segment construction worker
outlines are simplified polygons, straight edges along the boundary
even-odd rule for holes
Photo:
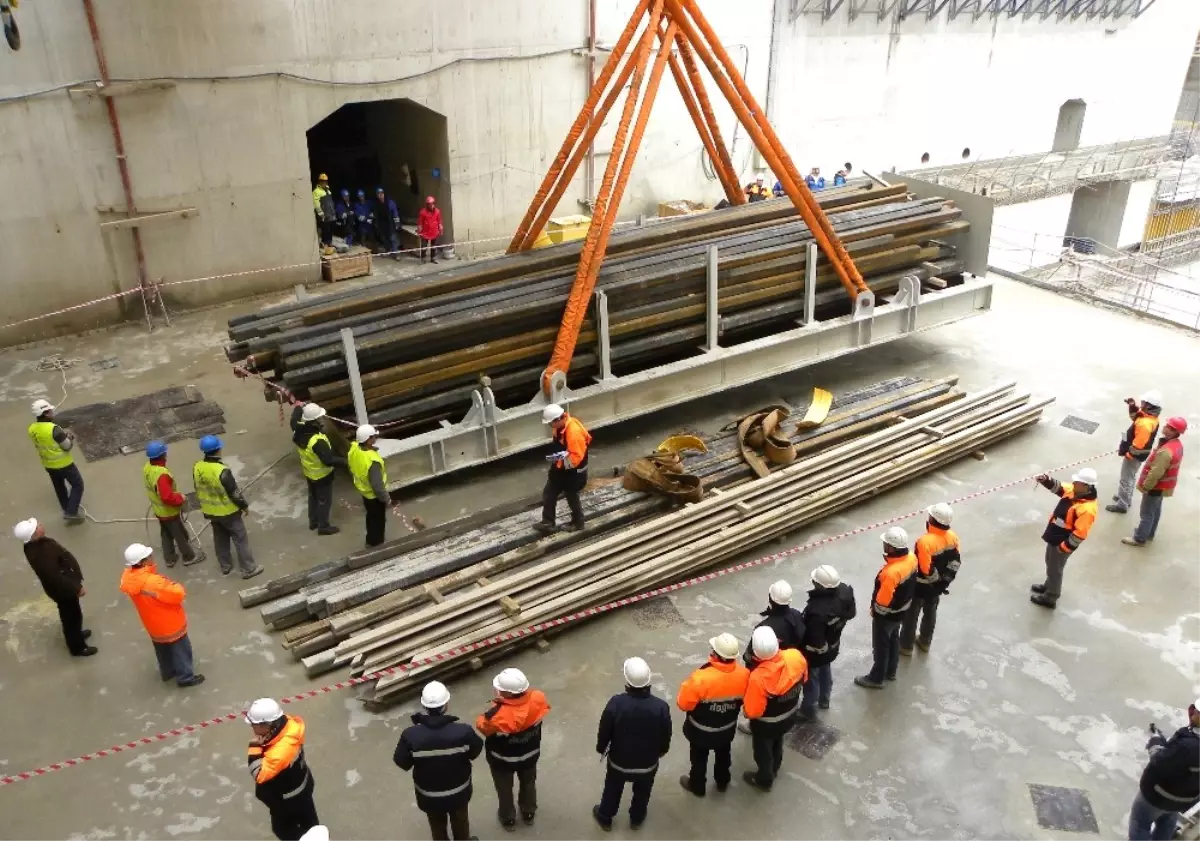
[[[1187,421],[1184,417],[1176,416],[1168,419],[1162,430],[1162,440],[1143,466],[1137,482],[1137,488],[1142,494],[1139,512],[1139,522],[1132,536],[1121,539],[1123,544],[1138,547],[1143,546],[1154,539],[1161,515],[1163,498],[1172,496],[1177,483],[1183,456],[1183,447],[1180,437],[1187,429]]]
[[[1117,453],[1122,459],[1117,491],[1111,502],[1104,510],[1114,513],[1126,513],[1131,505],[1135,482],[1139,471],[1153,449],[1158,430],[1162,399],[1160,393],[1152,390],[1142,395],[1139,402],[1130,397],[1125,399],[1131,423],[1118,445]]]
[[[336,210],[327,174],[321,173],[318,177],[317,183],[312,192],[313,205],[318,227],[320,244],[322,248],[322,254],[327,256],[333,254],[332,239],[333,231],[336,220]]]
[[[417,226],[420,242],[420,262],[424,264],[427,247],[429,252],[431,263],[437,264],[437,253],[435,244],[444,231],[441,212],[433,196],[427,196],[425,204],[418,213]]]
[[[906,530],[898,527],[888,529],[882,536],[884,564],[876,575],[870,610],[872,621],[873,666],[867,675],[855,677],[855,684],[867,688],[882,689],[886,680],[895,681],[898,666],[900,629],[903,617],[910,607],[916,589],[917,558],[908,550],[909,540]]]
[[[203,562],[207,556],[193,547],[181,515],[187,499],[178,491],[173,475],[166,466],[168,448],[164,442],[155,440],[148,443],[146,448],[147,462],[143,468],[144,487],[159,526],[165,564],[169,569],[176,565],[181,554],[185,566]]]
[[[1031,586],[1031,602],[1053,609],[1061,593],[1063,573],[1068,559],[1082,544],[1087,537],[1097,514],[1096,471],[1090,468],[1081,468],[1072,478],[1071,484],[1065,486],[1044,473],[1035,480],[1061,498],[1051,515],[1042,536],[1046,544],[1045,559],[1046,575],[1044,583]]]
[[[939,503],[927,508],[926,533],[918,539],[914,548],[918,563],[915,592],[909,610],[904,614],[900,639],[900,654],[911,657],[914,643],[924,651],[928,651],[932,641],[940,597],[946,594],[961,564],[959,537],[950,528],[953,516],[952,507],[945,503]],[[920,634],[916,633],[920,619]]]
[[[186,614],[183,605],[187,593],[183,586],[158,574],[151,548],[138,542],[128,546],[124,553],[125,567],[120,583],[120,590],[129,596],[154,646],[161,679],[165,682],[174,678],[179,687],[190,687],[204,682],[204,675],[193,672],[193,652],[188,634]]]
[[[581,422],[569,414],[559,404],[549,404],[543,409],[542,423],[550,426],[556,450],[547,457],[551,464],[542,496],[542,520],[533,527],[542,534],[550,534],[556,530],[556,509],[559,496],[565,496],[572,516],[572,523],[566,527],[568,531],[579,531],[586,525],[579,493],[586,485],[591,436]]]
[[[364,190],[358,189],[355,195],[355,201],[352,208],[354,216],[354,221],[357,238],[361,244],[366,245],[373,228],[373,218],[372,205],[368,200]]]
[[[32,412],[36,419],[28,428],[28,435],[36,449],[42,465],[49,476],[65,520],[69,524],[83,523],[86,519],[80,510],[84,487],[83,479],[71,453],[75,442],[75,435],[54,423],[55,407],[44,398],[33,401]]]
[[[768,601],[766,609],[759,613],[763,618],[755,627],[770,627],[775,634],[781,648],[799,650],[802,646],[805,635],[805,626],[802,612],[791,607],[793,591],[788,581],[780,580],[773,583],[768,590]],[[756,662],[752,648],[752,644],[748,643],[743,655],[743,661],[747,667],[752,669]],[[738,731],[749,735],[751,731],[748,719],[742,718],[738,723]]]
[[[203,516],[211,522],[215,552],[222,574],[227,576],[233,569],[231,542],[235,548],[243,579],[251,579],[265,570],[256,563],[251,550],[244,521],[244,512],[249,508],[232,473],[221,461],[222,440],[214,435],[206,435],[198,443],[204,458],[193,467],[194,484]]]
[[[475,727],[485,738],[486,756],[499,801],[498,818],[506,831],[515,831],[518,804],[524,824],[534,824],[537,807],[536,781],[542,734],[542,721],[551,709],[544,694],[532,688],[523,672],[515,668],[506,668],[493,679],[493,688],[497,694],[489,708],[476,718]],[[514,777],[519,788],[514,803]]]
[[[781,767],[783,754],[783,738],[794,723],[803,683],[807,678],[807,663],[799,650],[781,648],[773,630],[766,625],[754,629],[751,644],[756,662],[750,672],[744,702],[745,715],[750,719],[753,750],[757,771],[745,771],[742,778],[751,786],[765,792],[770,792]]]
[[[781,198],[785,196],[786,192],[781,182],[781,180],[777,179],[772,187],[772,196],[775,198]]]
[[[767,199],[770,195],[764,183],[764,176],[760,173],[754,182],[746,186],[745,192],[750,203]]]
[[[378,432],[372,425],[360,425],[356,431],[356,442],[350,446],[347,459],[354,485],[362,498],[365,511],[366,531],[366,544],[368,548],[380,545],[385,541],[387,511],[393,504],[387,489],[387,477],[385,463],[376,448]]]
[[[812,571],[810,578],[813,585],[803,612],[804,634],[801,650],[808,667],[808,675],[803,687],[800,715],[807,719],[815,718],[817,705],[822,709],[829,709],[832,689],[832,663],[840,653],[840,639],[846,624],[856,616],[854,591],[850,585],[841,581],[837,570],[829,565],[821,565]]]
[[[710,651],[707,662],[694,671],[680,686],[676,705],[687,714],[682,730],[690,745],[690,772],[678,778],[682,787],[696,796],[705,796],[709,753],[714,753],[713,777],[718,791],[725,792],[731,780],[731,750],[736,731],[736,725],[749,679],[749,670],[738,662],[739,643],[731,633],[723,633],[709,640]]]
[[[335,206],[335,214],[337,222],[337,227],[342,236],[346,246],[353,245],[356,223],[351,196],[349,189],[344,188],[340,190],[339,198]]]
[[[424,711],[412,715],[413,724],[402,732],[393,756],[394,763],[404,771],[412,770],[417,806],[426,814],[434,841],[447,841],[451,836],[458,841],[470,838],[468,805],[472,795],[472,763],[482,751],[484,742],[472,728],[446,712],[451,694],[441,682],[433,681],[423,687],[420,702]]]
[[[1182,814],[1191,810],[1200,800],[1200,763],[1196,760],[1200,753],[1200,697],[1189,706],[1187,725],[1179,729],[1168,740],[1155,726],[1151,725],[1152,736],[1146,746],[1150,759],[1140,778],[1139,789],[1131,808],[1128,833],[1129,841],[1169,841],[1174,838]]]
[[[68,650],[72,656],[85,657],[98,653],[98,649],[86,643],[92,632],[83,628],[83,618],[80,600],[86,594],[81,567],[73,555],[56,541],[46,536],[44,528],[36,519],[30,518],[17,523],[13,530],[14,537],[22,541],[26,559],[38,578],[44,592],[56,605]]]
[[[599,722],[596,752],[607,759],[605,779],[600,803],[592,807],[592,817],[604,831],[611,831],[627,782],[633,788],[629,812],[631,828],[636,830],[644,823],[659,761],[668,752],[671,739],[671,718],[668,704],[651,694],[651,669],[642,657],[631,657],[623,663],[624,692],[610,697]]]
[[[301,467],[308,488],[308,527],[319,535],[335,535],[341,530],[330,523],[333,496],[334,468],[347,466],[347,460],[334,454],[329,438],[322,432],[320,421],[326,414],[326,410],[317,404],[310,402],[294,408],[292,415],[293,441],[298,453]]]
[[[383,186],[378,186],[375,192],[375,200],[372,206],[372,221],[374,238],[380,252],[390,253],[396,261],[400,259],[399,244],[400,217],[396,202],[387,197]]]
[[[820,169],[817,167],[813,167],[809,175],[804,179],[810,191],[816,191],[824,189],[826,185],[824,177],[820,175]]]
[[[845,169],[836,171],[833,181],[833,187],[845,186],[847,182],[847,173]]]
[[[255,783],[255,797],[269,808],[272,831],[280,841],[300,841],[306,832],[320,823],[313,798],[315,783],[304,750],[306,730],[305,722],[297,716],[286,715],[278,702],[270,698],[260,698],[253,702],[244,717],[254,732],[247,753],[249,772]]]

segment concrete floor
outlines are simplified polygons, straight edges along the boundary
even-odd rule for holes
[[[688,762],[681,735],[664,761],[642,838],[1068,837],[1037,826],[1028,783],[1085,789],[1104,837],[1121,836],[1142,763],[1146,724],[1175,728],[1200,687],[1200,459],[1192,455],[1151,550],[1121,546],[1132,519],[1102,513],[1090,539],[1068,568],[1065,592],[1056,613],[1029,604],[1026,587],[1041,576],[1040,531],[1054,498],[1031,482],[958,506],[955,525],[965,544],[965,569],[943,605],[933,651],[902,662],[900,680],[882,692],[860,690],[849,681],[867,668],[869,632],[865,606],[879,558],[877,533],[865,534],[676,594],[669,600],[611,614],[556,639],[549,651],[512,657],[552,699],[542,762],[542,809],[529,838],[599,838],[588,809],[598,796],[603,769],[594,751],[594,727],[607,696],[621,690],[620,661],[638,652],[655,668],[655,691],[667,698],[704,655],[707,637],[726,628],[745,638],[772,580],[785,576],[801,591],[813,566],[832,562],[858,590],[861,617],[850,625],[836,670],[833,707],[822,719],[839,732],[838,743],[819,761],[789,749],[777,790],[767,797],[739,783],[751,756],[745,736],[735,746],[735,783],[728,793],[696,801],[674,782]],[[254,384],[234,379],[220,351],[226,318],[262,304],[256,301],[188,315],[152,337],[134,326],[0,354],[0,423],[17,442],[0,476],[0,525],[36,515],[79,557],[86,573],[85,615],[101,654],[83,662],[66,656],[54,614],[10,536],[0,572],[0,773],[14,773],[242,708],[257,696],[291,694],[312,685],[251,612],[236,607],[237,581],[220,578],[214,562],[176,571],[188,588],[191,635],[205,685],[185,691],[158,682],[150,645],[118,584],[123,546],[148,537],[142,523],[60,527],[51,487],[23,439],[30,399],[62,397],[60,377],[35,371],[38,358],[56,352],[83,360],[67,374],[68,406],[132,396],[169,385],[192,383],[226,409],[228,462],[244,482],[291,449],[288,431]],[[594,443],[595,476],[681,428],[712,431],[735,415],[781,397],[800,400],[812,385],[839,390],[894,375],[958,375],[969,389],[1013,378],[1034,392],[1059,398],[1039,428],[990,450],[986,461],[963,461],[781,541],[771,551],[1112,449],[1127,422],[1121,400],[1153,385],[1164,390],[1168,411],[1200,424],[1199,343],[1193,336],[1000,280],[994,312],[986,316],[603,431]],[[0,836],[7,838],[270,838],[268,820],[245,771],[246,725],[229,723],[0,789]],[[334,838],[427,838],[408,777],[390,764],[393,747],[413,705],[381,715],[366,714],[350,692],[340,690],[293,707],[307,720],[318,807]],[[306,567],[360,544],[360,515],[349,482],[339,482],[335,518],[344,533],[318,539],[304,528],[304,493],[298,467],[287,459],[251,489],[250,539],[271,576]],[[436,524],[477,506],[537,491],[544,465],[532,455],[417,490],[402,500],[406,510]],[[145,509],[138,456],[83,464],[87,510],[100,519],[138,517]],[[452,685],[454,711],[473,718],[490,697],[491,669]],[[472,811],[477,835],[498,837],[490,780],[480,762]],[[1111,493],[1119,462],[1113,455],[1097,461],[1104,499]],[[1069,413],[1101,423],[1090,436],[1057,425]],[[186,474],[195,445],[172,444],[173,465]],[[87,363],[113,355],[120,367],[94,373]],[[613,834],[632,838],[623,814]]]

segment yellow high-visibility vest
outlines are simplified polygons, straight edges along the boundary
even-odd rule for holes
[[[173,518],[180,514],[181,508],[164,503],[159,494],[157,485],[160,478],[164,475],[171,477],[173,482],[173,476],[166,467],[148,462],[143,467],[144,482],[147,495],[151,502],[154,514],[159,518]]]
[[[313,449],[316,442],[323,441],[328,447],[331,443],[324,433],[314,433],[309,439],[305,448],[296,448],[299,454],[302,470],[305,478],[311,481],[316,481],[324,478],[333,472],[333,468],[326,465],[322,462]]]
[[[28,434],[37,451],[43,467],[47,469],[60,469],[74,464],[73,457],[70,452],[62,449],[58,442],[54,441],[53,432],[56,425],[52,422],[39,420],[32,423],[28,429]]]
[[[357,442],[351,445],[348,455],[348,463],[356,490],[366,499],[375,499],[376,495],[370,483],[369,476],[371,465],[376,463],[380,465],[383,483],[386,488],[387,482],[386,466],[380,454],[375,449],[363,450]]]
[[[194,466],[193,475],[195,488],[202,512],[210,517],[227,516],[236,513],[240,510],[226,492],[219,479],[226,466],[220,462],[199,461]]]

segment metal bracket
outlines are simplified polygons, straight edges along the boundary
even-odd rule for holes
[[[854,340],[856,344],[860,346],[868,344],[872,341],[872,330],[875,313],[875,300],[873,292],[869,290],[864,290],[855,298],[851,315],[851,322],[855,330]]]
[[[343,328],[340,332],[343,348],[343,353],[347,368],[348,379],[351,389],[356,418],[359,425],[368,424],[368,415],[365,403],[365,398],[361,380],[353,331],[349,328]]]
[[[595,309],[597,332],[597,352],[599,373],[596,379],[601,382],[612,379],[611,358],[610,323],[606,292],[597,289],[594,294]]]
[[[920,282],[917,277],[909,275],[900,278],[899,291],[891,303],[906,307],[903,329],[907,332],[915,331],[917,324],[917,313],[921,297]]]
[[[706,289],[706,300],[707,304],[706,317],[706,343],[703,349],[707,352],[712,352],[719,349],[719,297],[718,278],[719,266],[718,249],[716,245],[711,245],[707,251]]]
[[[564,405],[569,402],[566,376],[565,372],[557,371],[552,374],[550,381],[550,391],[549,402]]]

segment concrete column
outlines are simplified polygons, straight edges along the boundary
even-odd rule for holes
[[[1131,181],[1100,183],[1083,187],[1075,191],[1064,237],[1089,238],[1103,244],[1116,248],[1129,197]]]

